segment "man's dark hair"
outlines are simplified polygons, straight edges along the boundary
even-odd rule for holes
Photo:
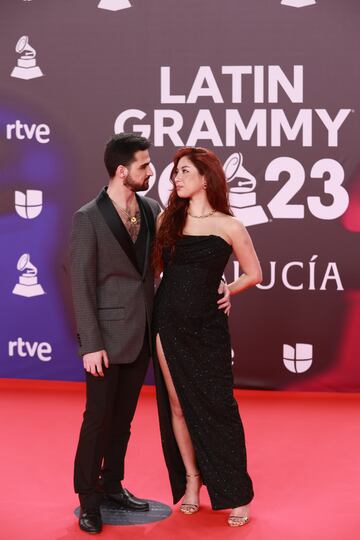
[[[150,141],[144,137],[131,133],[122,133],[114,136],[107,142],[104,155],[104,162],[110,178],[115,177],[116,170],[119,165],[128,166],[133,162],[135,153],[140,150],[147,150],[151,145]]]

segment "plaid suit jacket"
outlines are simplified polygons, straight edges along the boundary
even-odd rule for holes
[[[134,248],[131,240],[104,188],[96,198],[81,208],[74,214],[70,245],[71,272],[72,290],[76,321],[79,350],[80,355],[105,349],[112,364],[132,363],[136,359],[141,349],[146,323],[150,328],[154,291],[154,278],[150,260],[151,243],[155,232],[155,219],[160,210],[159,204],[152,198],[136,196],[147,226],[146,258],[143,271],[138,270]]]

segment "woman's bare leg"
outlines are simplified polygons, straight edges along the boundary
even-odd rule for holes
[[[156,345],[157,355],[168,393],[172,417],[172,424],[174,433],[186,471],[187,477],[187,485],[183,503],[188,504],[198,504],[199,500],[199,491],[201,484],[201,479],[198,475],[199,471],[196,460],[195,452],[178,397],[173,383],[164,353],[159,334],[156,337]]]

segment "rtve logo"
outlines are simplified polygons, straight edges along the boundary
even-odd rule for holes
[[[21,120],[16,120],[15,123],[9,124],[6,125],[6,139],[11,140],[14,138],[18,140],[25,140],[23,139],[32,140],[34,137],[37,142],[41,144],[45,144],[49,142],[50,129],[48,125],[44,123],[40,124],[33,124],[29,125],[25,123],[21,123]]]
[[[132,7],[131,4],[129,0],[101,0],[98,5],[98,8],[113,11],[119,11],[128,8]]]
[[[37,357],[40,361],[45,362],[49,362],[52,358],[51,354],[52,352],[52,348],[50,344],[46,342],[38,342],[36,341],[32,343],[30,341],[26,341],[22,338],[18,337],[16,341],[9,341],[8,346],[8,353],[9,357],[19,356],[23,358],[28,357],[32,358]]]
[[[15,191],[15,210],[19,216],[25,219],[33,219],[40,215],[43,207],[43,192],[40,190],[26,190],[26,192],[24,193],[20,191]]]
[[[283,361],[285,366],[290,372],[298,374],[303,373],[310,369],[313,361],[313,345],[301,343],[296,343],[295,348],[290,345],[286,344],[283,345]]]

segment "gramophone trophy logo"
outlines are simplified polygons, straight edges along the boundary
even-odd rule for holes
[[[19,258],[17,265],[17,270],[22,272],[19,278],[19,282],[15,286],[12,292],[13,294],[22,296],[27,298],[41,295],[46,294],[42,287],[38,282],[37,275],[38,272],[36,267],[30,262],[30,255],[26,253]]]
[[[21,55],[20,58],[18,58],[16,67],[13,70],[11,74],[12,77],[28,80],[36,78],[43,76],[41,69],[36,65],[36,52],[34,48],[30,46],[29,41],[29,37],[24,35],[18,41],[15,48],[16,52]]]
[[[306,7],[311,5],[315,5],[316,4],[316,0],[282,0],[281,4],[286,6],[298,8]]]
[[[101,0],[98,5],[98,8],[107,10],[112,11],[119,11],[131,7],[131,4],[129,0]]]
[[[37,217],[41,213],[43,206],[43,192],[40,190],[26,190],[26,192],[24,193],[20,191],[15,191],[15,210],[19,216],[25,219],[33,219]]]
[[[256,179],[243,165],[243,155],[239,152],[235,152],[228,158],[224,164],[224,170],[227,180],[230,185],[229,192],[229,199],[230,205],[234,214],[245,226],[249,226],[268,222],[268,218],[261,206],[256,204],[256,193],[254,192],[256,185]]]

